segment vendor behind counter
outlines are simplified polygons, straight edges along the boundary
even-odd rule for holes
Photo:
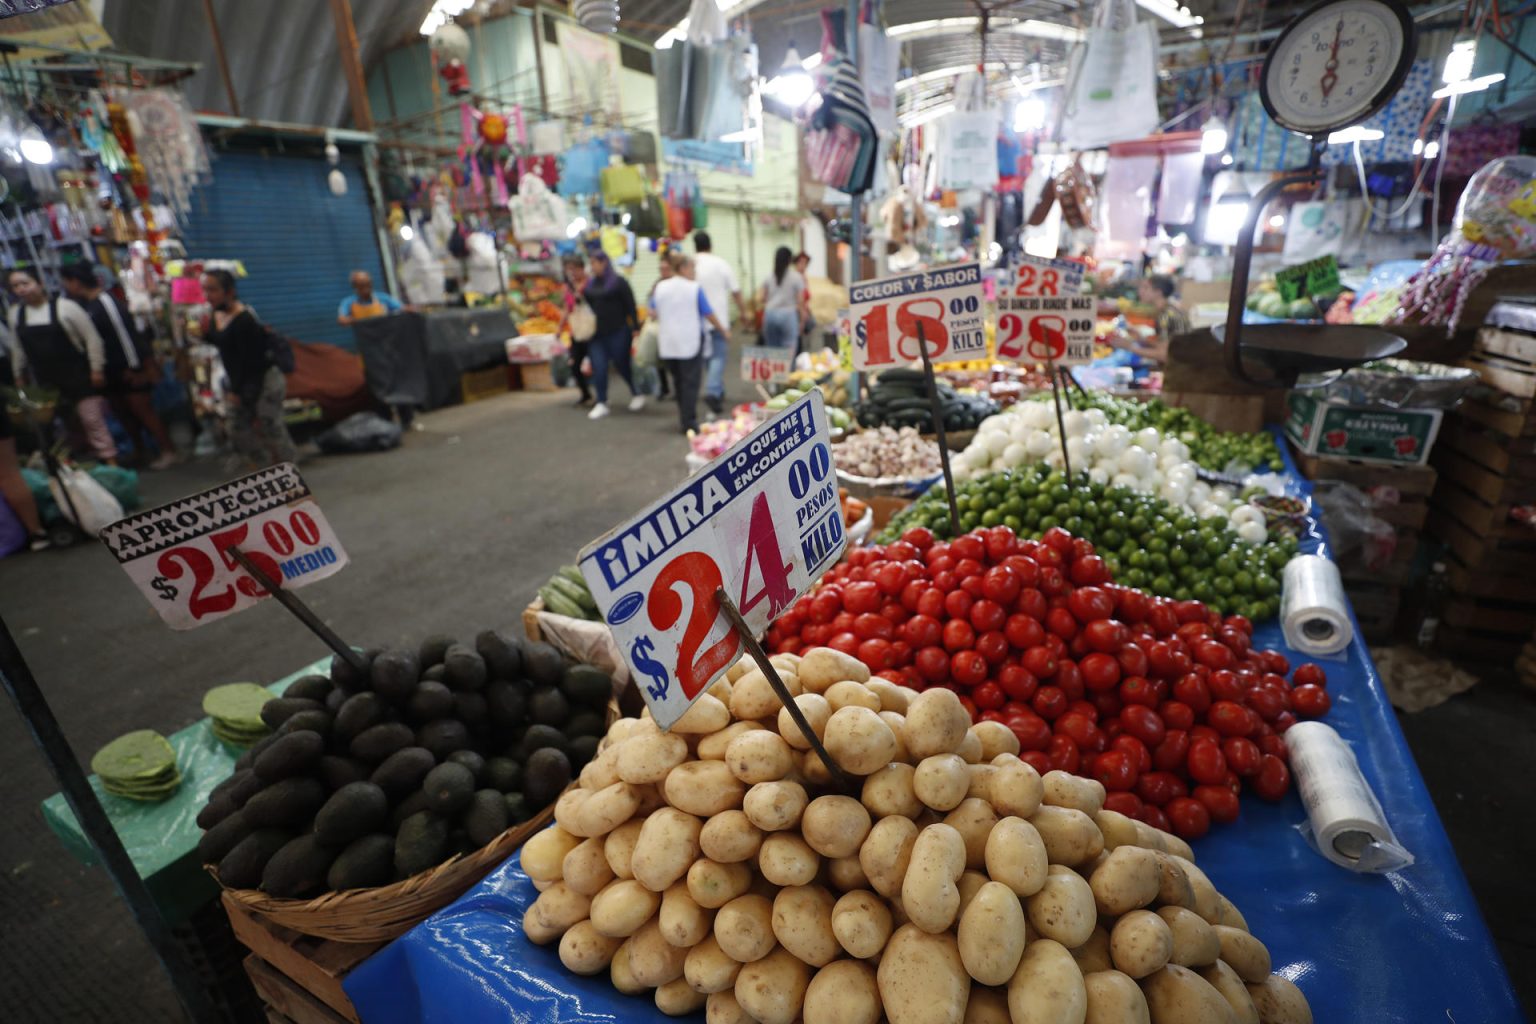
[[[1176,284],[1168,275],[1154,274],[1143,278],[1136,287],[1139,302],[1152,310],[1156,330],[1150,337],[1143,337],[1132,330],[1115,332],[1106,338],[1109,343],[1127,354],[1128,364],[1140,370],[1164,365],[1168,358],[1168,344],[1173,337],[1188,333],[1191,329],[1190,317],[1175,300]]]

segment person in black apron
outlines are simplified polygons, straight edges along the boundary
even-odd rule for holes
[[[12,352],[13,371],[17,382],[29,382],[58,392],[62,404],[70,408],[87,447],[97,460],[115,466],[118,451],[107,424],[108,403],[102,392],[106,384],[104,347],[100,336],[85,310],[69,298],[50,297],[33,270],[18,267],[10,272],[7,283],[18,302],[10,310],[10,325],[17,343]]]
[[[239,299],[233,274],[218,268],[202,275],[202,289],[212,311],[204,333],[205,340],[217,348],[230,386],[224,397],[229,410],[228,421],[231,444],[252,468],[297,460],[297,452],[282,417],[286,388],[284,374],[276,363],[269,331]]]

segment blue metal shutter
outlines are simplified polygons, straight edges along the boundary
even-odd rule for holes
[[[332,196],[326,180],[330,168],[323,159],[266,152],[226,151],[213,154],[212,180],[194,193],[183,239],[191,259],[241,259],[249,276],[238,282],[240,298],[278,331],[304,342],[326,342],[354,349],[352,329],[336,324],[337,307],[349,289],[348,276],[353,269],[369,270],[381,291],[384,286],[383,270],[359,156],[344,153],[340,165],[349,183],[346,195]]]

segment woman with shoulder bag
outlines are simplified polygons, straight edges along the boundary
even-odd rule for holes
[[[234,276],[225,270],[212,270],[202,276],[202,289],[213,311],[204,338],[218,349],[231,387],[225,399],[230,408],[229,421],[230,439],[237,452],[258,467],[296,460],[297,451],[282,419],[287,384],[274,352],[274,341],[270,329],[259,321],[253,311],[238,300]]]
[[[571,339],[569,357],[572,375],[580,391],[577,407],[586,407],[592,405],[592,395],[583,365],[588,357],[591,339],[596,332],[596,316],[581,294],[588,279],[585,262],[578,252],[564,256],[562,261],[567,288],[565,300],[565,314],[556,332],[557,338],[569,328]]]

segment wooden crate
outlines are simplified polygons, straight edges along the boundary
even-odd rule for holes
[[[1529,504],[1536,500],[1536,479],[1509,476],[1487,467],[1449,447],[1442,449],[1438,448],[1431,458],[1431,462],[1439,473],[1442,480],[1450,480],[1476,495],[1480,500],[1490,505],[1507,504]]]
[[[550,362],[516,364],[513,368],[519,379],[521,390],[537,392],[551,392],[558,391],[559,387],[554,379]]]
[[[1493,327],[1484,327],[1478,333],[1473,349],[1463,361],[1463,365],[1476,370],[1485,382],[1498,389],[1520,398],[1528,399],[1536,397],[1536,335],[1532,335]]]
[[[1453,411],[1453,415],[1496,431],[1510,437],[1536,437],[1536,400],[1519,398],[1502,392],[1489,389],[1474,389]]]
[[[1536,627],[1536,601],[1454,595],[1448,599],[1441,619],[1450,626],[1482,630],[1490,633],[1507,634],[1528,638]]]
[[[1515,661],[1516,675],[1521,684],[1528,688],[1536,689],[1536,638],[1532,638],[1520,652]]]
[[[1456,626],[1442,623],[1436,632],[1434,646],[1437,653],[1454,661],[1490,664],[1511,664],[1518,658],[1524,648],[1525,636],[1513,637],[1508,634]]]
[[[885,527],[896,514],[912,503],[912,499],[880,496],[873,496],[863,499],[873,512],[873,532],[877,533]]]
[[[1536,531],[1525,529],[1527,536],[1511,535],[1490,536],[1478,532],[1441,509],[1433,509],[1426,529],[1451,550],[1456,560],[1466,569],[1472,572],[1508,577],[1529,574],[1536,578]]]
[[[1346,583],[1346,592],[1355,613],[1362,637],[1369,643],[1389,641],[1394,637],[1401,603],[1402,591],[1398,586],[1388,586],[1372,583],[1352,583]]]
[[[500,365],[485,369],[464,372],[461,376],[461,400],[466,404],[504,394],[510,389],[510,370],[508,366]]]
[[[1339,571],[1346,583],[1372,583],[1397,588],[1405,587],[1411,579],[1414,563],[1420,543],[1420,532],[1411,528],[1399,528],[1397,532],[1396,545],[1391,558],[1384,564],[1375,563],[1367,564],[1362,551],[1356,550],[1338,560]]]
[[[1292,445],[1292,454],[1298,470],[1309,480],[1337,480],[1349,483],[1365,491],[1381,487],[1394,487],[1403,498],[1427,498],[1434,490],[1437,479],[1437,471],[1429,466],[1396,465],[1301,453]]]
[[[1262,430],[1265,422],[1265,396],[1186,391],[1170,391],[1165,388],[1159,397],[1169,406],[1187,408],[1202,420],[1223,431],[1250,433]]]
[[[322,1021],[359,1021],[356,1013],[341,984],[346,974],[383,945],[383,943],[344,943],[315,938],[277,926],[226,896],[222,900],[236,938],[253,953],[245,962],[246,969],[263,1000],[299,1024]],[[281,988],[281,1001],[269,997],[267,989]],[[309,1012],[309,1017],[295,1015],[294,1007]]]
[[[1451,452],[1462,458],[1469,459],[1499,475],[1527,479],[1536,479],[1536,438],[1509,435],[1461,417],[1447,417],[1437,442],[1438,450]]]
[[[358,1017],[340,1015],[323,1002],[257,956],[251,953],[244,961],[245,970],[258,994],[266,1005],[268,1020],[296,1024],[356,1024]]]

